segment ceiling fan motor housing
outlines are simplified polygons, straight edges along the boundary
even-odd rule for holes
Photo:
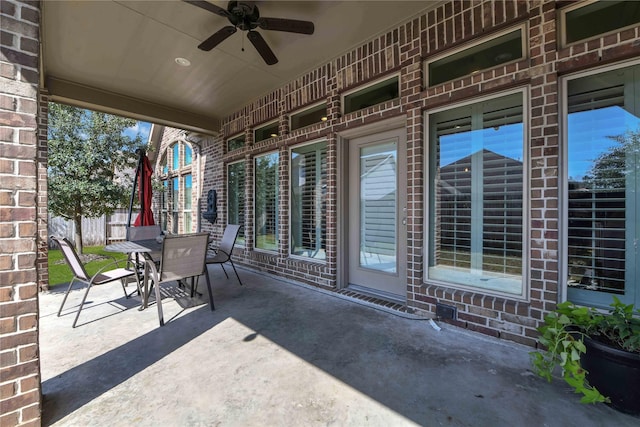
[[[252,30],[258,27],[258,20],[260,17],[258,8],[254,4],[235,1],[230,1],[227,9],[229,13],[228,19],[233,25],[241,30],[246,31]]]

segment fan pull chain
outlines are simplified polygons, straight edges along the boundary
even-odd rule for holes
[[[241,36],[241,50],[242,52],[246,51],[244,49],[244,38],[245,37]]]

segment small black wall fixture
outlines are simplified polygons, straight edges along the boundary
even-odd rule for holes
[[[202,217],[208,221],[213,225],[217,220],[217,193],[215,189],[211,189],[208,193],[207,198],[207,210],[202,213]]]

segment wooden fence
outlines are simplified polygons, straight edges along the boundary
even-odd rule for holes
[[[120,209],[110,215],[94,218],[82,218],[82,237],[84,246],[103,246],[112,242],[125,240],[126,234],[126,227],[128,219],[128,209]],[[62,218],[49,215],[48,224],[48,234],[63,237],[73,241],[75,233],[75,225],[73,221]],[[132,221],[137,217],[137,210],[132,213]],[[52,247],[52,241],[48,244]]]

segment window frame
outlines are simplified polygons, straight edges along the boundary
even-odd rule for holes
[[[389,102],[400,98],[401,79],[400,73],[396,72],[379,78],[349,90],[341,94],[340,102],[341,108],[341,114],[344,115],[352,114],[358,111],[362,111],[385,102]],[[392,80],[397,78],[398,97],[387,100],[365,107],[347,112],[345,106],[346,108],[346,98],[360,92],[365,92],[373,86]]]
[[[631,60],[565,75],[559,78],[559,109],[560,129],[559,160],[559,200],[558,207],[559,211],[558,256],[558,275],[559,301],[565,302],[569,299],[569,287],[568,283],[569,267],[569,235],[568,231],[569,219],[569,180],[568,167],[569,163],[568,140],[568,113],[569,109],[568,100],[568,84],[572,80],[593,76],[630,67],[640,67],[640,59]],[[576,299],[575,304],[604,309],[608,309],[612,300],[610,292],[603,292],[599,295],[603,298],[583,298]],[[640,283],[636,285],[635,294],[632,298],[625,295],[616,295],[624,304],[635,303],[636,307],[640,302]],[[635,266],[636,283],[640,275],[640,266]],[[636,216],[640,216],[640,206],[637,206]],[[640,195],[635,204],[640,205]],[[630,300],[635,297],[635,301]]]
[[[169,198],[170,186],[169,182],[170,178],[167,177],[161,180],[162,190],[160,196],[160,225],[162,230],[166,232],[168,227]]]
[[[180,176],[181,189],[183,196],[183,205],[181,210],[183,219],[183,231],[186,233],[191,233],[193,229],[193,173],[185,173]],[[191,181],[191,186],[187,188],[187,176]],[[189,216],[190,223],[190,227],[187,227],[187,216]],[[189,197],[187,197],[187,189],[190,188],[190,192]],[[187,210],[187,200],[189,203],[189,207]]]
[[[308,127],[314,125],[328,121],[328,105],[326,101],[322,101],[297,110],[293,112],[289,115],[289,127],[290,131],[294,131]],[[293,127],[294,117],[298,116],[302,116],[306,113],[310,113],[316,109],[321,110],[323,106],[325,114],[321,120],[316,122],[301,126],[295,128]]]
[[[587,7],[604,0],[588,0],[583,2],[577,2],[561,9],[559,12],[558,26],[559,40],[559,45],[562,47],[568,47],[595,39],[604,37],[608,35],[617,33],[640,25],[640,23],[632,24],[614,29],[603,33],[599,33],[586,38],[570,42],[567,42],[567,31],[566,14],[582,8]]]
[[[174,143],[169,146],[169,148],[171,151],[172,155],[170,172],[173,171],[179,171],[181,167],[180,151],[180,141],[175,141]]]
[[[256,143],[268,140],[274,138],[276,138],[281,135],[279,135],[279,123],[278,119],[277,119],[266,122],[255,128],[253,132],[254,138],[254,143]],[[272,134],[268,137],[260,139],[257,138],[257,134],[258,132],[266,129],[273,126],[275,124],[277,128],[277,132],[275,136]]]
[[[182,142],[183,149],[181,150],[183,154],[182,159],[181,170],[183,166],[184,167],[191,166],[193,163],[193,149],[189,143],[187,142]]]
[[[252,157],[253,167],[253,199],[254,201],[252,214],[253,216],[253,250],[272,254],[279,252],[280,242],[280,233],[279,235],[280,219],[279,217],[280,213],[280,178],[279,173],[281,165],[280,152],[276,150],[263,152]],[[256,163],[258,158],[274,155],[278,155],[278,159],[276,171],[276,201],[275,205],[276,209],[275,216],[275,241],[276,249],[271,249],[258,247],[258,234],[257,232],[258,222],[256,217],[257,213],[257,201],[258,197],[257,184],[258,186],[257,177],[258,176]]]
[[[322,138],[310,141],[290,147],[288,151],[289,171],[288,170],[289,186],[289,202],[288,209],[289,213],[288,218],[289,222],[288,226],[289,232],[288,238],[289,244],[289,251],[288,255],[289,257],[306,261],[319,263],[323,264],[327,264],[327,256],[326,241],[325,244],[325,258],[318,258],[302,255],[292,253],[293,249],[294,249],[292,244],[293,240],[292,235],[293,231],[293,227],[291,223],[292,219],[292,215],[293,193],[292,195],[293,187],[292,183],[293,175],[293,160],[292,156],[294,150],[318,144],[325,144],[324,148],[327,153],[327,181],[328,179],[328,170],[329,166],[328,161],[328,153],[329,143],[326,138]],[[327,229],[326,216],[326,210],[324,213],[325,229]]]
[[[246,165],[247,163],[245,159],[241,159],[236,161],[227,163],[226,168],[226,178],[227,202],[226,211],[227,225],[229,222],[230,216],[229,209],[231,208],[229,193],[230,195],[230,188],[229,171],[231,167],[235,165],[242,164],[244,172],[244,183],[243,181],[244,192],[246,195]],[[246,243],[246,236],[245,227],[247,208],[246,197],[245,199],[242,215],[244,219],[240,229],[237,240],[236,241],[236,245],[240,247],[245,247]]]
[[[246,145],[246,135],[245,131],[240,133],[236,134],[226,139],[226,146],[227,152],[232,152],[234,151],[243,149]],[[240,147],[234,148],[230,148],[230,143],[234,141],[240,140],[241,138],[242,140],[242,144]]]
[[[172,233],[179,233],[179,214],[181,210],[180,207],[180,176],[176,175],[176,176],[171,177],[171,184],[172,198],[171,202],[172,226]]]
[[[436,87],[454,81],[461,79],[489,70],[527,59],[529,54],[527,23],[523,23],[503,29],[487,36],[469,42],[440,54],[437,54],[425,61],[423,65],[423,85],[425,88]],[[477,70],[474,72],[466,74],[438,83],[432,85],[429,83],[430,79],[429,66],[436,62],[493,41],[501,37],[519,30],[521,37],[521,45],[522,57],[511,59],[502,63],[498,63],[493,66]]]
[[[424,165],[423,172],[425,177],[424,186],[424,215],[423,226],[424,250],[425,256],[422,282],[426,285],[433,284],[447,288],[456,289],[525,302],[530,300],[530,233],[531,229],[530,220],[530,146],[530,96],[528,87],[521,87],[485,96],[473,98],[457,103],[448,104],[444,106],[425,111],[423,117],[425,135],[423,144],[424,152]],[[429,262],[431,241],[430,218],[431,207],[430,174],[430,144],[431,130],[429,117],[433,114],[494,100],[519,93],[522,98],[523,147],[522,194],[522,272],[520,293],[502,292],[494,289],[484,288],[436,279],[429,277]]]

